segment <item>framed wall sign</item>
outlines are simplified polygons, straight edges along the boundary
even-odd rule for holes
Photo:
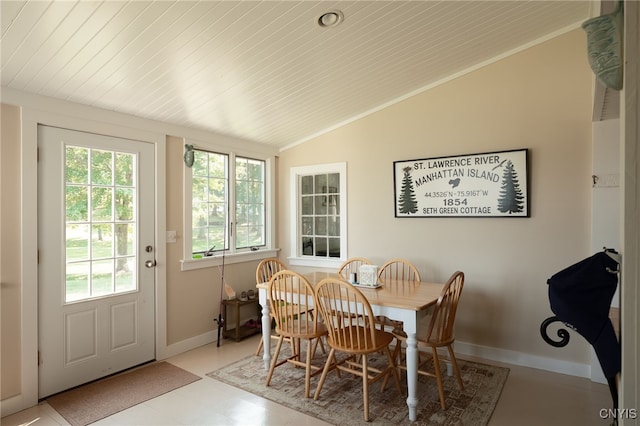
[[[528,149],[517,150],[401,161],[393,162],[394,176],[395,217],[529,217],[528,183]]]

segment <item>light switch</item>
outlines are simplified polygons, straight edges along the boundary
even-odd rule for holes
[[[166,234],[166,242],[169,243],[176,243],[176,231],[167,231]]]

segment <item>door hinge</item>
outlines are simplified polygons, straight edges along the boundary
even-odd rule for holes
[[[42,363],[41,353],[38,349],[37,358],[38,358],[37,360],[37,364],[39,367]]]

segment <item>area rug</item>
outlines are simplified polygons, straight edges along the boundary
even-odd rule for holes
[[[102,379],[47,398],[46,402],[68,421],[73,426],[84,426],[148,400],[201,379],[202,378],[167,362],[158,362],[121,374]]]
[[[358,377],[343,372],[339,378],[334,370],[329,373],[318,400],[304,398],[304,369],[288,364],[276,368],[269,388],[265,384],[267,373],[264,369],[262,357],[250,356],[221,369],[208,373],[207,376],[335,425],[387,425],[391,424],[422,425],[486,425],[490,419],[508,375],[509,369],[462,360],[458,361],[465,390],[459,390],[455,377],[444,374],[444,384],[447,409],[441,410],[436,382],[434,378],[419,376],[417,422],[409,422],[406,401],[406,375],[401,375],[401,385],[405,394],[401,396],[391,379],[384,392],[380,391],[380,381],[369,388],[370,422],[364,422],[363,413],[362,380]],[[368,358],[373,366],[387,360],[381,354]],[[312,381],[312,395],[319,380],[317,375]],[[322,358],[313,364],[322,364]]]

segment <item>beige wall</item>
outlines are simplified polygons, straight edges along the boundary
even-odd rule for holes
[[[281,153],[279,170],[280,212],[280,240],[283,257],[289,256],[289,172],[295,166],[346,161],[348,182],[348,256],[365,256],[379,264],[390,257],[404,257],[416,264],[424,280],[444,281],[458,268],[466,273],[466,281],[457,321],[457,340],[468,344],[466,352],[485,347],[582,363],[591,362],[586,342],[578,337],[572,339],[568,347],[559,350],[544,343],[539,334],[540,322],[550,315],[546,281],[552,274],[590,254],[591,94],[593,85],[586,55],[585,36],[581,30],[575,31],[473,72]],[[394,218],[392,161],[516,149],[530,149],[530,218]]]
[[[19,166],[20,150],[20,112],[18,107],[2,104],[0,112],[1,123],[0,152],[0,270],[0,314],[1,327],[0,334],[2,336],[0,354],[1,363],[0,370],[0,378],[1,386],[0,399],[5,399],[19,394],[21,390],[21,342],[20,327],[21,319],[20,307],[21,303],[20,238],[20,170]]]

